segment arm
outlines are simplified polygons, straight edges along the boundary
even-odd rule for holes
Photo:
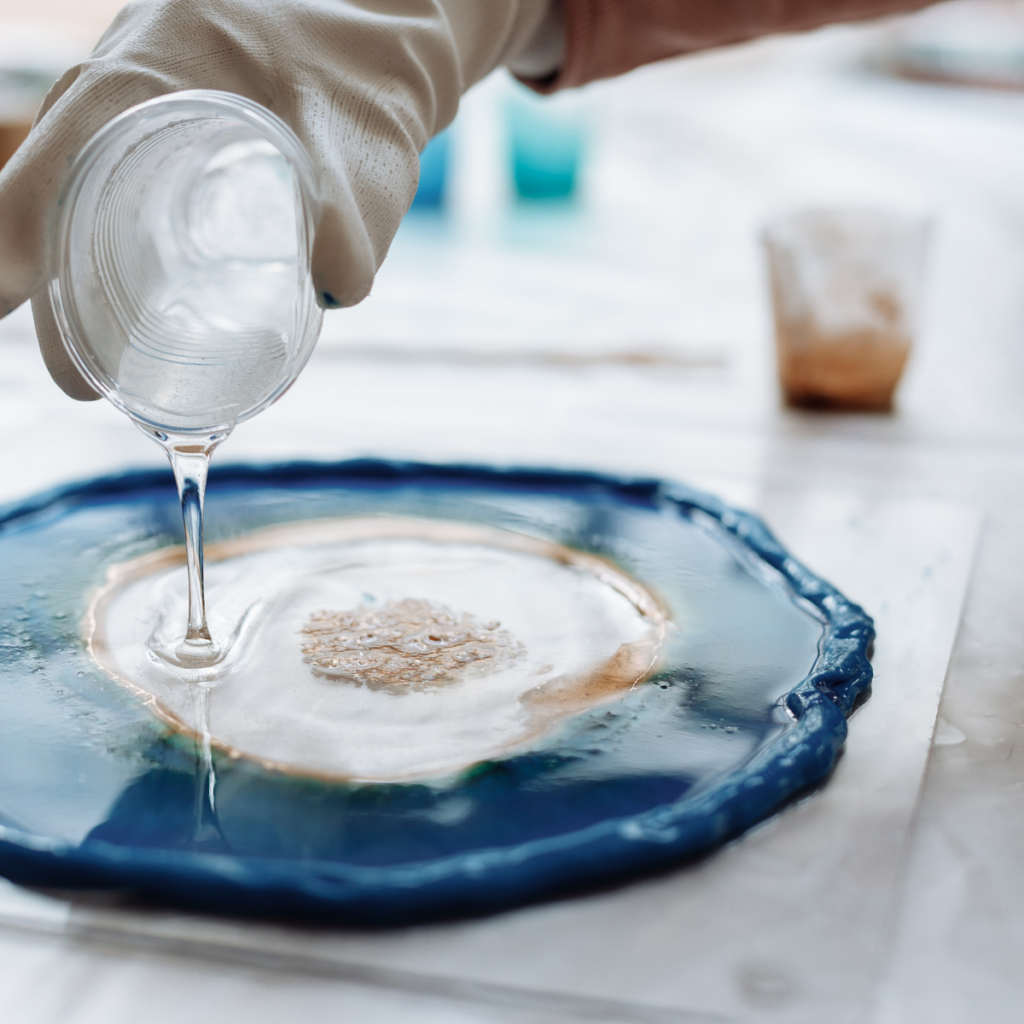
[[[861,20],[925,7],[934,0],[564,0],[565,57],[560,70],[553,78],[529,83],[544,92],[581,85],[593,80],[619,75],[646,63],[714,47],[742,42],[769,34],[811,29],[830,23]]]

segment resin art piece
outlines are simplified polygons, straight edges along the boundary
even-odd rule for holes
[[[219,468],[210,481],[205,565],[209,630],[218,655],[197,667],[176,656],[190,606],[181,516],[167,473],[141,472],[74,485],[6,510],[0,520],[0,551],[7,569],[0,593],[5,714],[0,726],[0,871],[18,882],[55,887],[113,887],[204,909],[305,915],[379,925],[485,912],[624,879],[706,853],[768,815],[829,773],[846,735],[845,717],[870,684],[871,619],[782,550],[759,520],[681,485],[565,473],[364,462]]]
[[[871,619],[786,554],[758,520],[677,485],[575,474],[367,462],[218,468],[205,507],[210,456],[237,426],[282,396],[303,368],[320,330],[309,260],[319,205],[315,168],[297,137],[265,108],[231,95],[197,90],[156,98],[113,118],[76,156],[57,218],[57,273],[38,315],[53,318],[76,370],[168,453],[179,501],[166,474],[142,472],[70,486],[0,513],[0,651],[5,704],[0,724],[0,872],[27,885],[116,888],[205,909],[312,916],[373,926],[480,913],[634,876],[709,851],[769,814],[829,772],[846,736],[845,716],[870,683]]]

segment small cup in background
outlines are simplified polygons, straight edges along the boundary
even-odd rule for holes
[[[31,121],[13,123],[0,119],[0,170],[6,164],[27,136],[31,127]]]
[[[929,229],[926,219],[881,210],[863,209],[811,209],[783,217],[768,226],[763,235],[770,276],[780,381],[786,403],[794,406],[863,411],[888,411],[909,354],[915,332]]]
[[[418,188],[413,200],[412,208],[421,211],[442,211],[447,203],[451,160],[451,138],[452,128],[447,128],[430,141],[420,156],[420,174]]]
[[[520,84],[514,83],[506,98],[504,112],[512,166],[512,175],[517,198],[522,201],[571,201],[577,194],[589,131],[589,114],[587,100],[579,94],[560,94],[549,97],[538,96]]]

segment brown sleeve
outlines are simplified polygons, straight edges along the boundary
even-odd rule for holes
[[[643,64],[704,49],[746,41],[767,34],[811,29],[830,23],[867,19],[928,6],[933,0],[565,0],[566,57],[561,71],[551,80],[530,84],[546,93],[627,72]]]

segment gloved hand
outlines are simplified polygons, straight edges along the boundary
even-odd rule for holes
[[[68,71],[51,90],[30,136],[0,175],[0,316],[6,315],[49,284],[51,239],[58,198],[74,157],[99,127],[134,104],[175,91],[202,87],[236,93],[262,104],[286,121],[306,146],[319,173],[323,212],[314,239],[312,273],[319,301],[327,308],[353,305],[364,298],[416,191],[419,154],[431,137],[453,121],[461,94],[498,65],[528,58],[538,39],[550,44],[552,0],[259,0],[135,0],[120,12],[89,59]],[[63,347],[47,301],[33,303],[41,351],[52,377],[66,393],[81,400],[97,397],[72,364]]]

